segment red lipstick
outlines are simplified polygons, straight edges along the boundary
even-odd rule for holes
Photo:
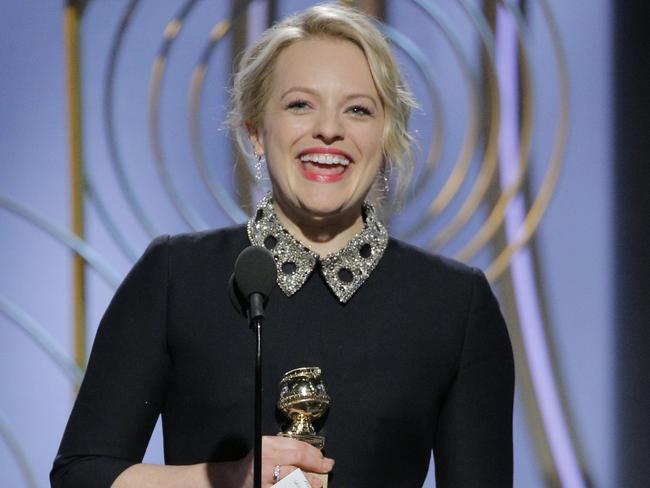
[[[344,168],[342,172],[333,174],[325,174],[318,172],[310,170],[307,165],[301,162],[299,165],[300,170],[303,176],[309,180],[314,181],[321,183],[333,183],[341,180],[344,176],[348,168]]]

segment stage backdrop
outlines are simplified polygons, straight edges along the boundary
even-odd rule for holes
[[[238,156],[224,124],[232,64],[238,52],[274,20],[314,3],[309,1],[100,0],[69,2],[3,2],[3,41],[0,45],[0,394],[0,486],[45,486],[99,320],[119,281],[155,235],[225,226],[246,220],[252,204],[267,188],[251,179],[250,162]],[[386,217],[394,235],[429,250],[454,257],[485,269],[499,296],[515,347],[518,383],[515,416],[515,487],[614,487],[612,393],[614,387],[610,266],[611,145],[609,69],[612,43],[610,5],[604,0],[589,3],[539,0],[505,2],[469,0],[368,0],[355,3],[376,15],[397,52],[408,81],[420,103],[411,120],[417,166],[406,200],[399,208],[389,200]],[[146,459],[161,462],[161,439],[157,429]]]

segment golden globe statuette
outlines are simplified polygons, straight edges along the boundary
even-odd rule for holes
[[[286,372],[280,382],[280,397],[276,405],[291,421],[289,427],[278,435],[297,439],[308,443],[319,449],[323,449],[325,442],[325,437],[317,434],[312,421],[322,417],[329,407],[331,400],[325,389],[321,376],[321,369],[317,367],[303,367]],[[323,487],[327,487],[328,474],[311,473],[321,478],[323,482]]]

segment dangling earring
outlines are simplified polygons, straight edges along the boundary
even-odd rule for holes
[[[266,163],[264,154],[256,154],[255,172],[254,174],[255,180],[259,182],[260,181],[262,180],[262,165]]]
[[[389,178],[388,176],[386,167],[384,167],[381,172],[381,177],[383,180],[383,190],[385,194],[388,194],[390,189],[390,185]]]

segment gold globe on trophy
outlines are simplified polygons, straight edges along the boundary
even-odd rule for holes
[[[276,405],[291,421],[289,427],[277,435],[293,438],[308,443],[319,449],[323,449],[325,442],[325,437],[317,434],[312,422],[324,415],[331,403],[331,399],[327,393],[321,377],[321,369],[317,367],[302,367],[286,372],[280,382],[280,397]],[[327,475],[314,473],[323,480],[323,487],[327,487]]]
[[[280,382],[280,397],[276,405],[291,421],[290,427],[277,435],[294,438],[308,443],[320,449],[324,447],[325,437],[317,435],[312,421],[321,417],[327,410],[331,402],[321,378],[321,369],[317,367],[303,367],[286,372]]]

